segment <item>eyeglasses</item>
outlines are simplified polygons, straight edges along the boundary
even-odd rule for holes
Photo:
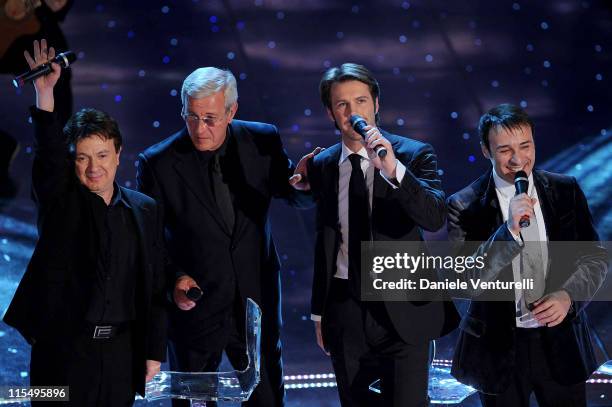
[[[196,126],[201,121],[208,127],[213,127],[221,121],[223,117],[209,116],[200,117],[191,113],[186,114],[181,115],[187,124]]]

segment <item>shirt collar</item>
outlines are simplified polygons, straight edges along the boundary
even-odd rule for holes
[[[114,189],[113,196],[112,198],[109,206],[115,206],[119,203],[121,203],[128,208],[131,208],[130,204],[128,203],[123,194],[120,187],[119,186],[115,181],[114,183]]]
[[[496,189],[505,199],[510,200],[514,196],[516,192],[515,185],[506,181],[502,178],[496,173],[495,167],[493,167],[493,177]],[[529,182],[528,191],[529,196],[533,197],[533,190],[534,186],[533,179],[533,170],[528,177]]]
[[[349,149],[345,144],[343,141],[341,143],[342,149],[339,161],[338,165],[339,164],[340,165],[346,161],[351,154],[355,153]],[[360,155],[363,158],[370,160],[368,156],[366,148],[363,145],[361,148],[356,154]]]

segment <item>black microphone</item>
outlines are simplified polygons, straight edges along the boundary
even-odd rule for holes
[[[13,85],[17,88],[22,87],[28,82],[32,81],[41,76],[46,75],[52,72],[51,63],[53,62],[59,64],[61,68],[65,68],[69,67],[72,63],[76,61],[77,58],[73,51],[67,51],[57,55],[57,56],[48,62],[37,67],[14,78]]]
[[[527,175],[523,170],[516,172],[514,181],[515,187],[515,192],[516,190],[515,196],[523,193],[527,193],[529,185],[529,181]],[[528,227],[530,225],[530,221],[529,216],[525,215],[519,220],[519,226],[522,228]]]
[[[367,132],[363,129],[368,125],[365,119],[359,115],[353,114],[350,118],[350,122],[353,129],[365,139]],[[384,158],[387,154],[387,150],[383,145],[379,145],[375,147],[375,151],[379,158]]]
[[[202,297],[203,293],[203,292],[200,288],[196,287],[191,287],[190,289],[186,291],[186,296],[191,300],[195,302],[196,302]]]

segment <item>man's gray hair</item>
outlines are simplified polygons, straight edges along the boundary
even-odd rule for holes
[[[227,112],[237,101],[238,96],[237,89],[237,83],[233,74],[228,70],[224,70],[213,67],[206,67],[202,68],[198,68],[185,78],[182,86],[181,97],[184,110],[188,103],[187,96],[196,99],[201,99],[223,90],[225,98],[225,108]]]

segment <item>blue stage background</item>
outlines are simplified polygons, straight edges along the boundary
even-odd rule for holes
[[[612,12],[607,2],[563,0],[546,2],[473,0],[458,2],[447,1],[237,0],[154,0],[150,1],[77,1],[62,27],[79,60],[72,68],[76,109],[89,106],[104,110],[119,120],[125,143],[119,175],[120,184],[134,188],[136,154],[182,127],[180,89],[183,78],[198,66],[228,67],[238,79],[240,119],[270,122],[278,125],[288,154],[296,160],[317,146],[328,146],[340,140],[318,99],[318,82],[325,69],[346,62],[358,62],[369,67],[381,83],[381,128],[431,143],[437,151],[443,187],[449,195],[473,180],[490,165],[482,156],[475,127],[480,114],[503,101],[522,105],[534,120],[538,166],[576,176],[585,191],[602,239],[612,240],[612,85]],[[332,373],[331,364],[316,346],[309,308],[313,251],[313,212],[295,210],[278,201],[271,208],[273,230],[282,261],[285,374],[289,377],[288,406],[339,406],[335,387],[299,388],[298,384],[330,381],[317,376],[297,379],[297,375]],[[31,87],[16,91],[7,75],[0,77],[0,124],[21,142],[21,150],[10,172],[19,186],[17,198],[0,203],[0,315],[5,310],[28,261],[36,239],[35,209],[29,198],[32,134],[27,107],[35,100]],[[0,322],[0,385],[27,383],[28,347],[15,331]],[[590,317],[604,347],[612,343],[612,320],[607,303],[592,303]],[[589,406],[612,406],[610,384],[589,384]],[[439,341],[438,359],[451,358],[453,335]],[[461,405],[478,406],[478,401],[472,396]],[[444,229],[427,237],[444,240]]]

